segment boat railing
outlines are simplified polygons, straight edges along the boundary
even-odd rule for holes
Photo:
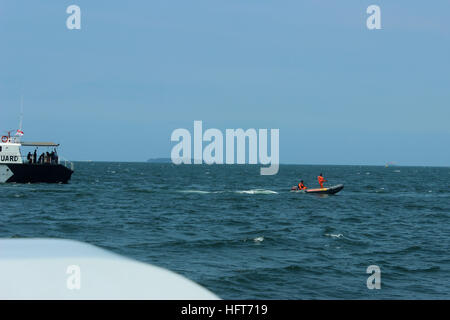
[[[35,162],[31,162],[32,164],[41,165],[54,165],[59,164],[63,165],[68,168],[74,171],[74,164],[73,162],[68,160],[63,157],[58,157],[58,159],[57,163],[53,161],[48,162],[41,162],[37,161]],[[30,163],[27,156],[21,156],[22,160],[22,162],[26,164]]]
[[[2,140],[0,140],[4,143],[19,143],[21,142],[20,137],[16,136],[2,136]],[[3,140],[4,139],[6,140]]]
[[[74,171],[74,163],[71,161],[70,161],[63,157],[59,157],[59,164],[61,164],[68,168],[68,169],[72,169],[70,170]]]

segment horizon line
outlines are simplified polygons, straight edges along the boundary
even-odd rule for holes
[[[146,160],[137,160],[133,161],[129,160],[125,161],[121,160],[69,160],[75,162],[96,162],[115,163],[113,162],[120,163],[133,163],[168,164],[174,164],[171,162],[153,162],[148,160],[157,159],[171,159],[169,158],[154,158]],[[367,166],[386,167],[386,164],[335,164],[331,163],[325,164],[298,163],[297,163],[280,163],[277,165],[293,165],[316,166]],[[427,165],[423,164],[407,165],[396,164],[394,165],[390,165],[386,168],[393,167],[427,167],[446,168],[450,168],[450,165],[444,166],[446,165]],[[210,166],[215,165],[225,165],[229,166],[236,165],[243,166],[241,165],[263,166],[267,166],[259,163],[255,164],[247,164],[249,163],[241,164],[207,164],[205,163],[197,164],[191,163],[193,164],[180,164],[176,166],[183,165],[206,165]]]

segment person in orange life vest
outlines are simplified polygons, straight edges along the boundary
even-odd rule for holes
[[[301,181],[298,185],[298,190],[306,190],[307,188],[304,184],[303,180],[301,180]]]
[[[322,175],[322,173],[320,173],[320,175],[318,177],[318,181],[320,185],[321,188],[325,188],[323,186],[323,183],[327,181]]]

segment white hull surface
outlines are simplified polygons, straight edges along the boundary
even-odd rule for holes
[[[70,240],[44,239],[5,239],[0,241],[0,299],[140,299],[165,300],[182,299],[187,300],[196,299],[219,299],[216,295],[192,281],[177,274],[159,267],[132,260],[88,244]]]

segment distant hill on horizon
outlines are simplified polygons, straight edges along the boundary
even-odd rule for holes
[[[152,159],[148,159],[147,162],[152,163],[170,163],[173,161],[169,158],[150,158]]]
[[[172,162],[171,158],[151,158],[146,161],[149,163],[172,163]],[[194,159],[191,159],[191,163],[194,164]]]

